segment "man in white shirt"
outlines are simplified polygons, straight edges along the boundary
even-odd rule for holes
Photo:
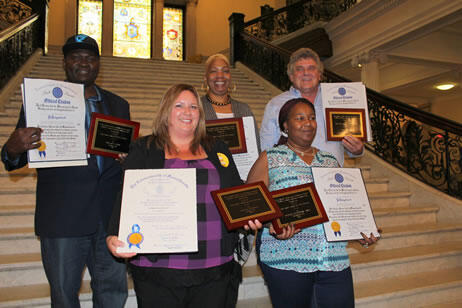
[[[321,150],[332,153],[337,159],[340,165],[343,166],[344,160],[344,152],[346,149],[348,156],[357,156],[362,154],[364,149],[364,143],[359,139],[352,136],[345,136],[341,142],[337,141],[326,141],[325,122],[322,105],[321,89],[319,84],[323,73],[323,65],[315,51],[308,48],[301,48],[293,53],[290,58],[287,69],[287,73],[292,84],[289,90],[271,99],[265,108],[264,115],[261,126],[260,133],[261,147],[263,151],[273,147],[279,139],[281,133],[278,122],[278,117],[281,107],[290,99],[303,97],[312,102],[315,108],[318,130],[312,145]]]

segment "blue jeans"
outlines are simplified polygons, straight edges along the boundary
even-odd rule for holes
[[[51,238],[41,237],[41,246],[42,260],[47,278],[50,285],[52,307],[60,307],[67,308],[80,307],[79,297],[79,290],[81,286],[83,270],[86,264],[91,276],[91,285],[93,296],[93,307],[108,307],[112,308],[123,307],[126,301],[128,293],[126,274],[126,267],[124,261],[117,261],[110,253],[106,245],[106,233],[101,223],[95,234],[80,237],[58,238]]]
[[[259,263],[269,290],[273,308],[305,308],[309,307],[328,308],[354,308],[354,296],[352,276],[350,267],[338,272],[330,271],[319,271],[311,273],[300,273],[288,270],[282,270],[270,267],[261,262]]]

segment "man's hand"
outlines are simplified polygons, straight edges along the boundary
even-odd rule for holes
[[[30,128],[18,128],[13,132],[8,140],[5,145],[9,159],[15,159],[23,153],[28,150],[34,149],[40,146],[41,135],[42,129],[40,128],[28,127]]]
[[[352,136],[345,136],[342,141],[342,143],[346,150],[355,155],[359,155],[363,153],[364,147],[362,140]]]

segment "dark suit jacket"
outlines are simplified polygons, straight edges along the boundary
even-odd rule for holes
[[[104,157],[104,171],[99,174],[95,156],[91,155],[88,161],[88,166],[84,166],[49,168],[37,168],[36,208],[35,215],[35,231],[37,235],[45,237],[63,237],[84,236],[95,232],[99,222],[103,222],[105,228],[111,215],[116,195],[119,189],[122,172],[119,162],[111,158]],[[112,93],[99,88],[104,102],[110,115],[121,118],[129,119],[129,106],[127,101]],[[19,165],[15,166],[5,159],[5,147],[3,147],[1,156],[7,170],[13,170],[27,165],[27,153],[23,153],[20,158]],[[22,108],[16,128],[25,127],[24,112]]]

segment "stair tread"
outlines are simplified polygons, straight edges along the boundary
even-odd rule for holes
[[[9,236],[23,234],[35,234],[34,231],[34,227],[17,227],[15,228],[0,228],[0,238],[4,236]]]
[[[48,283],[44,283],[42,284],[38,284],[23,286],[16,286],[10,287],[0,288],[0,303],[4,302],[21,301],[25,301],[35,299],[43,299],[49,303],[50,292]],[[84,280],[80,290],[80,294],[88,297],[91,291],[90,281]],[[131,279],[128,279],[128,283],[129,291],[133,292],[133,283]]]
[[[385,192],[374,192],[368,193],[369,198],[376,198],[395,197],[407,197],[411,195],[411,193],[406,191],[389,191]]]
[[[449,230],[462,230],[462,224],[452,223],[437,223],[433,224],[417,224],[402,226],[383,227],[382,229],[385,236],[396,235],[405,236],[409,234],[438,231]]]
[[[11,264],[25,263],[36,262],[41,262],[41,253],[21,253],[19,254],[12,254],[0,255],[0,265]]]
[[[449,302],[441,303],[434,305],[422,306],[419,308],[458,308],[462,307],[462,301],[451,301]]]
[[[0,216],[5,215],[34,215],[35,213],[35,206],[33,205],[1,205],[0,208]]]
[[[415,213],[436,212],[440,209],[436,206],[427,206],[425,207],[408,207],[386,208],[381,208],[373,209],[374,216],[379,216],[394,215],[399,214],[401,215]]]
[[[458,283],[462,286],[462,268],[455,268],[449,269],[433,271],[423,272],[415,274],[411,274],[399,277],[399,279],[394,278],[381,279],[373,281],[368,281],[357,283],[355,285],[355,299],[360,299],[367,298],[372,301],[373,297],[382,296],[397,296],[398,293],[405,293],[417,289],[424,289]]]
[[[399,261],[403,261],[405,259],[409,259],[422,258],[434,256],[445,255],[456,253],[462,254],[462,241],[454,241],[452,242],[444,242],[431,245],[412,246],[398,249],[379,250],[375,251],[372,246],[371,248],[365,249],[360,253],[350,255],[350,261],[354,268],[358,268],[362,266],[369,266],[372,264],[381,264]]]

